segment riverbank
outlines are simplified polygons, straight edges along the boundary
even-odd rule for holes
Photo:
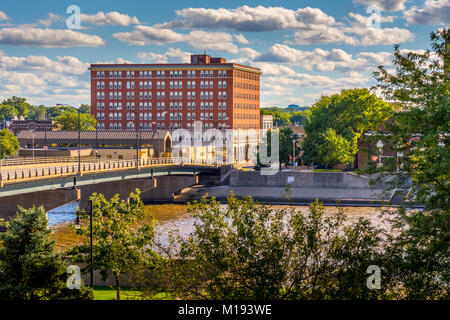
[[[216,197],[216,199],[222,202],[227,200],[226,199],[231,191],[239,198],[250,196],[254,199],[258,201],[273,205],[307,205],[317,199],[325,205],[332,206],[357,206],[380,207],[389,206],[394,193],[393,191],[387,191],[384,189],[374,189],[348,188],[344,189],[332,188],[293,188],[271,187],[247,187],[225,186],[211,186],[197,185],[183,189],[179,194],[174,196],[174,203],[183,204],[196,200],[200,200],[205,194]]]

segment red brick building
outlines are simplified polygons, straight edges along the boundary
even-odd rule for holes
[[[192,129],[195,121],[201,121],[203,129],[260,129],[260,69],[233,63],[227,63],[225,58],[212,58],[207,55],[191,55],[191,63],[169,64],[92,64],[89,69],[91,73],[91,113],[98,121],[98,130],[136,130],[136,125],[139,130],[171,130],[179,128]]]

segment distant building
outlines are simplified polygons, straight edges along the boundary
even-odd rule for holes
[[[53,122],[52,120],[12,120],[9,126],[9,129],[16,135],[20,132],[25,130],[28,131],[50,131],[52,130]]]
[[[260,122],[261,120],[260,127],[262,129],[273,129],[273,115],[268,115],[262,114],[260,117]]]

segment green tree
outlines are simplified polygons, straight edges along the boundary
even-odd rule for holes
[[[54,242],[48,239],[51,232],[48,228],[46,213],[43,207],[27,209],[19,207],[19,214],[8,223],[0,223],[7,228],[6,232],[0,234],[1,245],[0,250],[0,300],[46,300],[87,299],[93,299],[92,290],[83,286],[79,289],[68,289],[67,284],[68,275],[67,270],[68,265],[63,261],[61,256],[54,253]]]
[[[19,116],[27,117],[28,116],[28,112],[30,105],[26,102],[26,98],[22,98],[15,96],[14,96],[7,99],[3,100],[1,104],[5,105],[9,105],[13,107],[17,110]]]
[[[4,129],[0,131],[0,159],[4,159],[5,157],[15,155],[18,150],[19,150],[20,146],[17,137],[6,129]]]
[[[166,275],[181,298],[208,299],[361,299],[378,298],[384,294],[383,290],[369,290],[366,285],[367,276],[366,271],[369,265],[380,263],[381,255],[375,250],[380,243],[377,230],[372,227],[368,221],[362,219],[354,223],[347,223],[342,210],[331,216],[324,216],[324,207],[317,202],[312,203],[306,213],[292,209],[276,209],[254,202],[250,196],[239,201],[231,192],[225,208],[213,198],[203,197],[201,201],[195,201],[189,205],[188,212],[195,218],[194,231],[186,238],[174,236],[172,246],[180,248],[174,259],[168,259]]]
[[[359,135],[355,135],[352,140],[349,141],[342,136],[341,135],[337,135],[335,130],[329,127],[322,136],[324,143],[321,149],[319,149],[319,156],[322,160],[326,168],[328,165],[336,163],[351,164],[354,160],[354,156],[358,150],[358,141]]]
[[[89,104],[81,104],[80,107],[80,112],[87,114],[90,114],[91,112],[91,108]]]
[[[0,105],[0,120],[2,121],[16,117],[18,115],[17,111],[13,106],[7,105]]]
[[[312,106],[311,110],[307,111],[304,126],[306,134],[302,147],[304,151],[303,159],[306,163],[313,164],[330,165],[339,163],[348,164],[352,163],[358,149],[354,147],[355,143],[362,135],[366,131],[375,129],[392,115],[394,106],[378,98],[367,89],[350,89],[341,91],[341,93],[330,96],[324,96]],[[343,156],[335,152],[328,154],[330,138],[341,151],[346,152]],[[330,128],[334,130],[334,133],[327,131]]]
[[[30,105],[29,108],[28,115],[28,119],[33,120],[46,120],[47,112],[48,108],[43,105],[37,106]]]
[[[131,272],[136,269],[143,268],[155,258],[156,254],[152,247],[154,235],[154,218],[148,223],[143,223],[140,227],[136,227],[135,223],[140,219],[145,217],[145,208],[140,198],[140,193],[137,189],[135,193],[131,193],[128,202],[119,199],[119,195],[115,195],[109,200],[104,197],[104,195],[94,193],[90,198],[93,202],[93,239],[94,269],[99,270],[104,281],[112,275],[115,281],[116,297],[120,301],[120,275]],[[77,234],[85,236],[85,241],[83,245],[75,247],[68,254],[73,255],[76,262],[85,262],[87,265],[83,272],[88,272],[90,264],[90,245],[89,241],[90,229],[89,223],[85,223],[81,229],[77,230]]]
[[[77,131],[79,127],[79,116],[80,116],[80,127],[82,131],[94,131],[96,124],[96,119],[92,115],[83,113],[78,114],[78,112],[67,111],[56,117],[55,122],[55,127],[59,128],[62,130],[73,131]]]
[[[283,128],[279,129],[279,161],[280,169],[282,164],[288,165],[292,163],[293,146],[293,142],[296,138],[292,130],[288,126]],[[267,137],[267,154],[270,155],[272,148],[272,140],[271,138],[272,132],[269,128],[266,133]],[[300,149],[296,144],[295,146],[295,153],[297,158],[300,150]],[[258,154],[258,165],[261,165],[260,160]]]
[[[395,175],[393,187],[402,186],[405,177],[413,182],[409,198],[426,206],[423,210],[409,210],[401,209],[393,222],[399,235],[392,238],[389,252],[397,263],[394,269],[396,279],[404,288],[404,298],[425,299],[450,298],[450,209],[449,205],[450,193],[449,181],[450,177],[450,137],[449,133],[450,123],[450,79],[450,32],[448,28],[431,34],[432,51],[416,52],[406,52],[395,46],[394,57],[395,72],[391,72],[384,67],[380,67],[374,74],[379,83],[378,87],[387,99],[399,104],[403,108],[393,114],[391,121],[387,122],[385,132],[381,132],[373,138],[387,141],[395,151],[403,152],[402,171],[407,175]],[[376,169],[384,175],[390,175],[397,170],[397,163],[386,161],[383,167]]]

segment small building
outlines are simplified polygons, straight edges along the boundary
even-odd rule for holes
[[[53,124],[53,120],[12,120],[9,126],[9,128],[16,136],[19,132],[24,131],[52,131]]]
[[[260,128],[263,129],[273,129],[273,115],[269,114],[271,115],[265,114],[261,114],[260,119]]]

